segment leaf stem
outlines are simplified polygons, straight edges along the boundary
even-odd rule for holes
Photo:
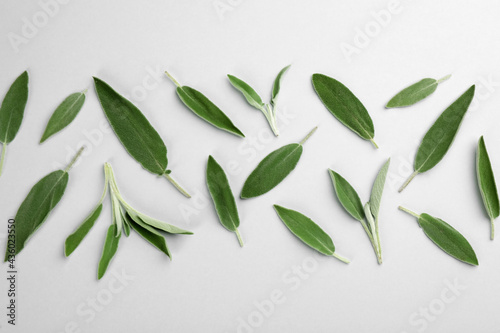
[[[370,139],[370,141],[374,146],[376,149],[379,149],[379,147],[374,140],[375,139]]]
[[[408,185],[419,173],[418,171],[414,171],[410,176],[400,188],[398,191],[399,193],[403,191]]]
[[[400,206],[399,205],[398,209],[407,213],[417,218],[420,218],[420,215],[415,213],[412,211],[404,207]]]
[[[279,136],[279,131],[277,127],[276,118],[275,108],[271,106],[268,104],[266,104],[266,106],[268,110],[269,116],[268,120],[270,124],[272,130],[275,135],[275,136]]]
[[[451,77],[451,74],[448,75],[438,80],[437,81],[438,84],[443,82],[447,80]]]
[[[350,260],[347,259],[335,253],[333,253],[332,256],[343,262],[347,264],[350,263]]]
[[[299,142],[300,145],[303,145],[312,135],[317,130],[318,126],[317,126],[313,128],[302,141]]]
[[[78,158],[79,158],[85,147],[86,146],[82,146],[78,151],[69,164],[64,171],[65,172],[67,173],[72,167]]]
[[[0,160],[0,176],[1,176],[3,168],[6,152],[7,145],[5,142],[2,146],[2,150]]]
[[[490,230],[490,239],[493,240],[494,240],[495,230],[494,224],[494,220],[495,219],[491,218],[490,223],[491,223]]]
[[[244,243],[243,245],[243,241],[238,229],[236,229],[235,232],[236,235],[240,245],[240,247],[243,247]]]
[[[191,195],[180,186],[169,174],[165,173],[164,172],[163,176],[174,185],[175,188],[185,196],[188,198],[191,198]]]
[[[182,87],[181,86],[176,79],[172,76],[171,76],[166,70],[165,73],[170,80],[178,87]]]

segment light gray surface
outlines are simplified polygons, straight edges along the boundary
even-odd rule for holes
[[[39,3],[8,0],[0,3],[0,96],[4,95],[14,78],[27,68],[30,75],[30,95],[21,131],[9,148],[4,173],[0,180],[0,221],[3,229],[35,181],[64,163],[91,134],[94,138],[80,164],[71,171],[69,187],[62,201],[16,261],[19,268],[18,327],[9,327],[2,309],[1,331],[13,332],[237,332],[241,319],[256,326],[238,332],[500,332],[500,240],[489,241],[489,226],[475,182],[474,156],[477,139],[484,133],[496,173],[500,176],[499,88],[500,76],[499,1],[401,1],[383,28],[371,13],[391,8],[390,1],[190,1],[69,1],[15,51],[9,40],[9,32],[22,36],[22,26],[43,10]],[[95,275],[105,231],[111,221],[109,200],[94,229],[70,258],[63,257],[63,242],[93,207],[102,192],[104,161],[112,163],[122,195],[138,210],[194,231],[196,235],[167,238],[174,258],[172,262],[135,234],[123,239],[106,276],[98,282]],[[225,167],[235,194],[239,192],[246,177],[263,156],[280,146],[300,140],[316,124],[320,128],[306,144],[300,165],[279,187],[262,197],[238,202],[245,247],[241,250],[235,237],[220,226],[208,197],[204,175],[207,156],[211,154]],[[106,122],[91,83],[94,74],[131,98],[156,127],[167,146],[172,175],[196,197],[187,201],[167,182],[145,171],[127,154],[113,134],[98,130]],[[418,143],[440,112],[472,84],[477,83],[477,97],[448,155],[435,169],[418,177],[401,195],[396,191],[409,172]],[[335,199],[326,168],[333,168],[349,180],[365,202],[378,169],[388,157],[393,157],[381,211],[381,234],[384,262],[380,267],[360,224],[350,218]],[[337,122],[323,107],[311,87],[310,78],[314,71],[330,75],[345,83],[363,101],[374,121],[378,151]],[[422,233],[415,220],[396,209],[399,204],[443,218],[463,233],[475,248],[481,266],[474,268],[452,259],[435,247]],[[349,265],[313,253],[286,229],[271,207],[275,203],[303,212],[331,234],[339,253],[353,260]],[[248,138],[241,139],[211,127],[189,112],[175,96],[174,86],[161,74],[167,68],[180,82],[201,90],[227,113]],[[262,114],[248,106],[241,96],[231,87],[225,75],[231,73],[248,82],[267,100],[275,76],[283,66],[293,64],[284,79],[279,102],[280,112],[290,116],[280,124],[281,136],[274,139]],[[53,110],[69,93],[89,88],[88,98],[79,116],[69,127],[40,146],[38,142]],[[382,106],[400,89],[425,77],[439,78],[448,74],[454,75],[426,100],[408,109],[386,110]],[[374,29],[365,45],[349,58],[341,50],[342,43],[354,44],[358,29]],[[269,313],[257,306],[281,293],[281,302]],[[0,276],[1,309],[6,307],[6,280]],[[92,311],[89,303],[98,296],[107,304]],[[115,283],[123,270],[134,280]],[[306,275],[293,268],[304,265],[311,272]],[[448,284],[456,282],[464,289],[449,290]],[[430,306],[432,318],[418,314]]]

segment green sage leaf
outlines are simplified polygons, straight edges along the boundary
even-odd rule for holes
[[[415,176],[431,169],[441,161],[449,149],[458,131],[465,114],[469,107],[474,96],[475,86],[473,85],[462,95],[444,111],[428,131],[422,141],[417,152],[414,165],[414,172],[398,191],[401,192],[411,181]]]
[[[334,244],[332,240],[316,223],[306,216],[298,212],[278,205],[274,205],[275,210],[280,218],[290,231],[307,245],[317,251],[325,255],[334,257],[346,263],[350,261],[336,254]]]
[[[109,265],[117,250],[121,233],[116,236],[117,232],[117,228],[116,224],[112,224],[108,229],[101,257],[98,267],[98,279],[101,279],[104,275]]]
[[[329,173],[333,183],[336,195],[344,209],[354,218],[360,222],[364,223],[365,215],[364,208],[359,197],[357,193],[347,180],[344,179],[341,175],[330,169],[329,168]]]
[[[371,141],[376,148],[379,148],[374,141],[374,126],[371,118],[368,112],[364,106],[354,94],[344,85],[340,82],[332,78],[322,74],[313,74],[312,81],[315,91],[325,106],[340,122],[364,139]]]
[[[370,208],[371,212],[377,221],[379,213],[381,201],[386,179],[390,164],[390,159],[385,163],[382,167],[377,175],[377,176],[373,185],[370,197]]]
[[[81,109],[84,103],[85,99],[86,89],[85,91],[71,94],[58,106],[54,112],[49,120],[45,130],[40,141],[41,144],[50,137],[63,129],[67,126],[74,120]]]
[[[315,128],[299,143],[293,143],[282,147],[272,152],[263,159],[247,178],[244,184],[241,194],[241,198],[245,199],[259,196],[268,192],[275,187],[282,181],[294,170],[303,152],[303,144],[314,132],[317,129]]]
[[[254,89],[242,80],[232,75],[227,75],[232,86],[242,93],[245,98],[250,105],[259,110],[262,110],[265,106],[261,98]]]
[[[185,230],[175,226],[159,220],[153,218],[141,213],[134,210],[127,209],[128,214],[131,216],[134,221],[137,221],[137,218],[141,219],[145,223],[155,228],[166,232],[172,234],[181,234],[190,235],[194,234],[190,231]]]
[[[396,108],[409,106],[414,104],[424,99],[433,93],[437,89],[438,84],[448,79],[452,75],[449,75],[439,80],[434,79],[430,78],[425,78],[418,82],[407,87],[398,93],[387,103],[386,108]]]
[[[155,229],[145,223],[139,218],[133,219],[130,215],[126,214],[126,219],[130,225],[138,234],[155,247],[165,254],[171,259],[172,257],[167,245],[165,238]]]
[[[282,77],[286,71],[290,68],[291,65],[287,65],[289,66],[284,67],[278,74],[274,82],[272,93],[271,102],[270,102],[272,106],[275,106],[277,101],[277,98],[279,94],[281,87],[281,83]]]
[[[476,171],[478,183],[482,199],[487,213],[491,221],[491,234],[490,236],[493,241],[494,237],[494,221],[500,214],[500,203],[497,188],[493,171],[483,136],[481,136],[478,143],[476,158]]]
[[[101,201],[90,214],[76,230],[69,236],[67,238],[65,242],[65,250],[64,248],[65,256],[67,257],[72,254],[94,225],[96,221],[100,215],[102,211],[103,206]]]
[[[131,226],[129,220],[129,218],[127,218],[127,214],[125,210],[121,207],[120,206],[120,211],[123,223],[123,229],[126,236],[127,238],[130,234],[130,232]]]

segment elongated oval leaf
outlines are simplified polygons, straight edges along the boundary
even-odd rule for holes
[[[329,173],[333,183],[336,195],[342,205],[347,212],[358,221],[363,221],[365,217],[364,209],[360,199],[357,193],[351,185],[341,175],[330,169],[329,168]]]
[[[3,100],[0,110],[0,142],[4,144],[10,143],[15,137],[21,125],[28,96],[28,83],[29,79],[27,71],[25,71],[13,82]]]
[[[44,177],[34,185],[19,208],[16,215],[14,224],[16,233],[15,253],[11,253],[7,247],[5,261],[11,255],[16,255],[20,253],[25,246],[29,238],[34,234],[47,218],[51,212],[61,199],[65,191],[69,177],[67,172],[61,170],[57,170]]]
[[[437,89],[438,84],[448,79],[451,76],[447,76],[439,80],[434,79],[430,78],[425,78],[418,82],[407,87],[398,93],[387,103],[386,108],[393,108],[404,107],[412,105],[424,99],[433,93]]]
[[[139,218],[133,219],[130,215],[126,214],[126,219],[132,228],[142,237],[151,244],[162,252],[166,254],[170,259],[172,258],[165,239],[159,232],[152,227],[145,223]]]
[[[478,144],[476,158],[476,171],[478,183],[480,191],[486,211],[491,220],[491,239],[494,239],[494,231],[493,220],[497,218],[500,214],[500,203],[497,188],[493,171],[483,136],[480,137]]]
[[[286,71],[290,68],[291,65],[287,65],[289,66],[284,67],[278,74],[274,82],[271,99],[271,105],[275,106],[281,87],[281,83],[282,77]]]
[[[320,99],[328,110],[342,123],[362,138],[373,142],[374,134],[374,128],[372,120],[368,112],[364,106],[354,94],[344,85],[340,82],[332,78],[322,74],[313,74],[312,81],[314,88]]]
[[[240,222],[236,202],[229,184],[226,174],[222,168],[212,156],[209,156],[207,164],[206,175],[207,185],[215,207],[220,223],[228,230],[236,233],[241,246],[243,246],[238,230]]]
[[[370,197],[370,210],[376,221],[378,218],[381,201],[386,179],[390,164],[390,159],[389,158],[385,164],[382,167],[377,175],[377,176],[373,185]]]
[[[108,229],[101,257],[98,267],[98,279],[101,279],[104,275],[110,263],[116,252],[118,247],[121,234],[116,236],[117,232],[117,228],[115,224],[112,224]]]
[[[49,120],[45,130],[40,141],[41,144],[50,137],[63,129],[67,126],[74,120],[81,109],[84,103],[86,90],[82,92],[74,93],[68,96],[56,109]]]
[[[431,216],[427,214],[421,214],[418,221],[424,232],[436,245],[451,256],[459,260],[472,265],[478,265],[478,261],[475,252],[467,240],[455,229],[443,220]]]
[[[67,238],[65,242],[65,249],[64,247],[65,256],[68,257],[79,245],[94,225],[96,221],[100,215],[103,207],[102,203],[100,202],[91,213],[75,231],[69,236]]]
[[[141,220],[145,223],[155,228],[166,232],[172,234],[183,234],[190,235],[194,234],[190,231],[185,230],[175,226],[159,220],[153,218],[139,212],[133,210],[127,209],[127,212],[131,217],[136,222],[138,217]]]
[[[147,170],[155,174],[162,175],[166,172],[166,168],[168,163],[167,156],[167,150],[165,145],[158,133],[138,108],[129,101],[114,90],[106,83],[98,78],[94,77],[95,88],[101,105],[108,120],[115,133],[129,154]]]
[[[243,133],[235,126],[222,110],[221,110],[205,96],[200,92],[187,86],[179,86],[176,90],[179,97],[186,106],[198,116],[214,126],[218,128],[241,137],[245,137]]]
[[[254,89],[242,80],[232,75],[227,75],[231,84],[234,87],[242,93],[249,104],[255,108],[260,110],[264,107],[264,103],[263,103],[261,98]]]

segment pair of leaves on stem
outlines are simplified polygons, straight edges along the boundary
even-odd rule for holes
[[[354,189],[341,175],[330,169],[329,171],[337,197],[344,208],[350,215],[361,223],[374,249],[379,264],[382,264],[382,253],[379,232],[379,224],[378,220],[382,196],[386,179],[390,164],[390,158],[381,168],[377,176],[373,185],[369,201],[363,206],[357,193]]]
[[[345,263],[349,263],[349,260],[339,255],[335,251],[335,247],[331,237],[312,220],[298,211],[291,210],[278,205],[274,205],[275,210],[280,218],[290,231],[307,245],[319,252],[327,256],[332,256],[340,260]]]
[[[0,143],[2,143],[2,150],[0,158],[0,176],[2,173],[3,165],[4,163],[8,144],[13,141],[17,134],[21,125],[23,118],[26,104],[27,104],[29,90],[28,89],[29,77],[27,71],[20,74],[10,87],[3,100],[0,109]]]
[[[469,242],[455,229],[443,220],[434,217],[427,214],[423,214],[419,215],[405,208],[400,206],[399,209],[417,218],[419,225],[427,236],[440,248],[445,252],[456,259],[463,262],[476,266],[478,265],[478,260],[474,251]]]
[[[171,171],[167,169],[168,162],[167,155],[167,149],[163,141],[158,133],[140,110],[133,104],[114,90],[114,89],[105,82],[98,78],[94,77],[95,88],[102,108],[110,124],[118,138],[129,154],[147,170],[153,173],[164,177],[168,180],[184,195],[190,199],[190,195],[170,176]]]
[[[398,93],[386,104],[386,108],[399,108],[409,106],[415,104],[420,101],[424,99],[430,95],[436,90],[438,85],[443,82],[449,79],[452,75],[448,75],[438,80],[430,78],[425,78],[416,83],[409,86],[404,89]]]
[[[58,170],[50,173],[38,181],[32,188],[20,206],[16,214],[14,222],[15,234],[16,240],[14,249],[7,247],[4,261],[9,260],[20,253],[25,247],[27,242],[46,220],[52,211],[61,200],[66,189],[69,179],[69,171],[83,150],[83,146],[70,163],[65,170]]]
[[[431,169],[441,161],[451,146],[463,119],[473,99],[475,90],[475,85],[473,85],[445,110],[427,132],[420,145],[416,154],[414,165],[414,171],[405,183],[400,187],[399,192],[403,191],[406,186],[411,182],[414,177]]]
[[[210,124],[220,129],[241,137],[245,137],[243,133],[238,129],[222,110],[213,103],[204,95],[200,92],[188,86],[183,86],[167,72],[165,73],[177,87],[176,90],[178,96],[183,103],[195,114]]]
[[[241,194],[241,198],[244,199],[256,197],[268,192],[278,185],[282,181],[293,171],[301,157],[303,150],[303,145],[316,130],[317,126],[299,143],[294,143],[286,145],[272,152],[265,157],[249,175],[244,184]]]
[[[289,69],[290,65],[288,65],[281,70],[275,79],[272,91],[271,99],[270,103],[263,103],[262,98],[258,94],[252,87],[242,80],[232,75],[227,75],[231,83],[235,88],[241,92],[249,104],[255,108],[263,113],[267,120],[275,136],[279,136],[279,131],[277,127],[277,106],[276,106],[278,94],[279,94],[281,86],[281,80],[284,73]]]
[[[490,159],[485,144],[484,138],[481,136],[478,143],[476,155],[476,171],[478,183],[482,199],[487,213],[490,219],[491,227],[490,238],[494,240],[494,221],[500,214],[500,205],[499,198],[494,175],[492,168]]]
[[[190,235],[193,233],[188,231],[150,217],[132,208],[124,199],[120,193],[110,163],[104,164],[105,176],[105,183],[103,193],[96,207],[83,222],[65,241],[65,255],[68,256],[77,248],[94,225],[102,210],[104,200],[107,194],[109,188],[112,206],[113,223],[108,229],[101,257],[98,268],[98,280],[103,277],[109,265],[117,250],[122,231],[128,237],[132,228],[134,230],[148,242],[171,258],[171,254],[167,246],[166,240],[160,232],[165,232],[171,234],[183,234]]]
[[[340,82],[332,78],[325,75],[315,73],[312,77],[312,81],[314,89],[324,105],[330,112],[334,116],[343,124],[362,138],[371,142],[376,149],[378,147],[374,140],[375,132],[373,122],[367,110],[357,97],[344,85]]]

